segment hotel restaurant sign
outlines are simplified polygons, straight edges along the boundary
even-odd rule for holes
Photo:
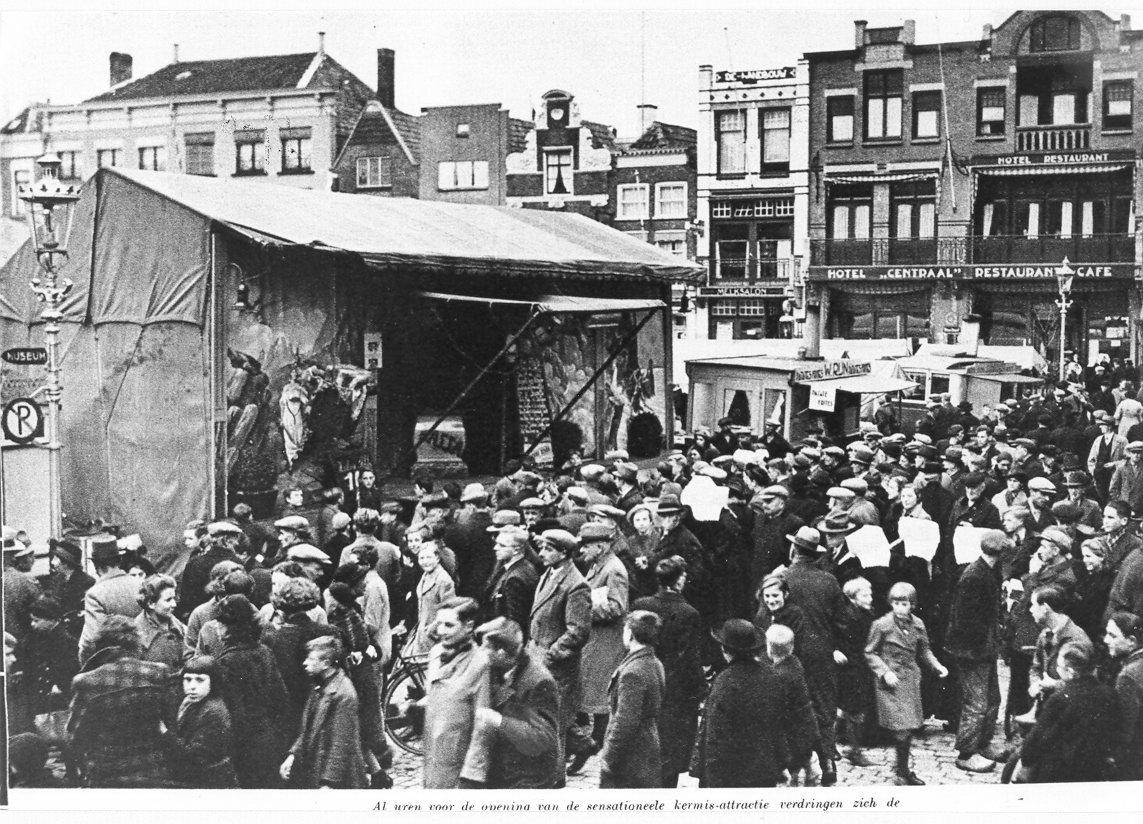
[[[936,281],[957,280],[1055,280],[1059,262],[1028,264],[962,264],[958,265],[838,267],[822,266],[809,267],[806,280],[817,281],[877,280],[932,280]],[[1097,265],[1071,264],[1075,278],[1083,280],[1130,279],[1134,276],[1134,263],[1114,263]]]

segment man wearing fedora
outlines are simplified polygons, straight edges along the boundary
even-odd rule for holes
[[[1063,482],[1066,492],[1066,500],[1080,509],[1079,524],[1087,529],[1081,531],[1088,537],[1100,530],[1102,518],[1102,509],[1098,503],[1087,495],[1092,488],[1091,477],[1084,470],[1075,470],[1065,473]]]
[[[813,524],[824,540],[825,550],[819,564],[822,569],[832,574],[841,585],[854,578],[861,576],[863,572],[861,561],[850,552],[845,538],[858,529],[859,525],[853,523],[842,513],[832,513]]]
[[[820,761],[822,786],[832,786],[837,780],[835,761],[835,728],[837,709],[837,680],[835,664],[845,662],[837,659],[846,601],[837,579],[818,565],[823,552],[820,533],[815,528],[802,526],[795,534],[788,536],[791,543],[791,564],[785,576],[789,592],[788,601],[801,609],[805,617],[803,640],[798,656],[802,663],[821,737]]]
[[[112,614],[134,619],[142,610],[138,597],[140,579],[129,575],[119,567],[120,557],[119,548],[114,535],[102,534],[91,538],[91,560],[96,572],[97,580],[84,596],[84,623],[79,642],[78,659],[82,665],[94,651],[95,638],[106,618]]]
[[[30,630],[30,606],[41,594],[41,586],[30,573],[34,559],[34,550],[18,539],[19,531],[4,524],[3,529],[3,606],[5,630],[19,641],[26,639]]]
[[[39,580],[44,591],[60,604],[65,614],[82,612],[84,596],[88,589],[94,584],[94,580],[83,570],[82,549],[77,545],[69,541],[53,542],[49,561],[50,573]]]
[[[717,676],[705,703],[703,722],[698,743],[697,770],[700,788],[775,787],[787,765],[786,734],[789,723],[780,680],[761,651],[765,646],[765,637],[753,624],[743,619],[732,618],[712,632],[728,665]]]
[[[589,586],[572,561],[579,545],[576,537],[562,529],[551,529],[541,533],[539,554],[546,568],[539,581],[530,613],[529,647],[530,655],[545,666],[555,679],[559,690],[559,726],[561,742],[557,785],[563,786],[566,780],[564,761],[567,754],[574,757],[572,768],[581,767],[595,751],[592,740],[575,724],[575,717],[580,705],[580,681],[582,652],[591,634],[592,604]]]
[[[656,510],[661,522],[662,534],[654,554],[649,562],[649,568],[655,568],[659,561],[676,555],[683,558],[687,566],[687,578],[684,594],[688,602],[698,610],[704,619],[704,625],[709,627],[714,606],[711,602],[711,578],[702,545],[692,532],[683,525],[684,509],[677,494],[665,494],[660,497]]]

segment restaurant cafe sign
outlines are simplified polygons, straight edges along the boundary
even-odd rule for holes
[[[899,281],[928,280],[942,281],[951,280],[1055,280],[1060,263],[1056,262],[1029,264],[967,264],[944,266],[922,266],[810,267],[807,273],[807,279],[813,281],[881,280]],[[1095,264],[1071,264],[1075,278],[1082,280],[1131,279],[1134,275],[1134,263]]]

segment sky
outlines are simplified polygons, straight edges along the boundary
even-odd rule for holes
[[[344,2],[332,10],[294,2],[244,2],[242,12],[201,2],[192,11],[170,7],[144,12],[125,4],[93,11],[83,5],[46,3],[36,6],[0,0],[0,123],[4,123],[31,102],[76,103],[108,89],[108,56],[113,50],[132,54],[136,79],[172,62],[175,42],[182,61],[315,51],[320,30],[325,32],[326,51],[373,88],[376,84],[376,49],[384,46],[396,51],[396,102],[399,109],[416,114],[425,106],[499,102],[515,116],[529,118],[542,92],[557,87],[576,96],[583,117],[616,126],[621,137],[633,134],[639,102],[656,104],[661,121],[697,127],[698,66],[740,70],[793,65],[803,52],[852,48],[854,18],[866,18],[871,26],[897,26],[905,17],[916,20],[917,43],[979,39],[984,23],[999,25],[1017,6],[918,2],[909,7],[868,1],[860,5],[812,0],[795,8],[789,1],[772,7],[759,1],[740,8],[625,2],[577,2],[574,9],[502,0],[494,8],[428,2],[414,9]],[[1069,4],[1075,7],[1100,8],[1113,17],[1132,11],[1093,4]],[[1143,27],[1142,9],[1133,16],[1135,29]]]

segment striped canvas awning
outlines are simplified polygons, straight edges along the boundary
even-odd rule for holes
[[[1132,163],[1122,163],[1090,164],[1037,164],[1024,166],[986,167],[979,167],[974,170],[980,174],[991,176],[1021,176],[1051,174],[1099,174],[1119,171],[1131,167]]]
[[[827,177],[826,184],[879,183],[888,183],[911,182],[938,178],[938,171],[923,171],[921,172],[879,173],[867,173],[836,175]]]

